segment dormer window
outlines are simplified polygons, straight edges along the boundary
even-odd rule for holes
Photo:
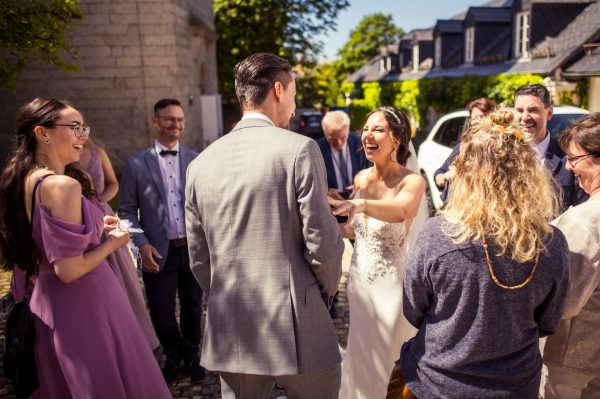
[[[418,71],[419,67],[419,46],[420,45],[416,44],[412,46],[412,57],[413,67],[413,71]]]
[[[380,72],[384,72],[385,70],[385,57],[381,57],[379,60],[379,70]]]
[[[435,51],[434,55],[435,59],[435,66],[440,67],[441,67],[442,44],[442,41],[440,36],[439,36],[435,38],[435,45],[434,43],[435,48],[434,51]]]
[[[515,48],[515,58],[529,58],[529,46],[530,24],[530,12],[523,12],[516,15]]]
[[[473,63],[474,57],[474,38],[475,32],[474,27],[470,27],[465,30],[465,63],[469,64]]]

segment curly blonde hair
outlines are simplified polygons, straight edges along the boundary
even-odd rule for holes
[[[500,249],[499,255],[509,253],[512,259],[520,263],[528,261],[534,258],[538,250],[543,249],[543,243],[552,230],[548,222],[558,213],[559,205],[557,192],[559,189],[548,171],[536,158],[535,153],[526,140],[525,136],[513,122],[514,115],[508,108],[502,108],[495,111],[487,117],[474,121],[463,135],[459,154],[453,163],[456,168],[456,175],[453,180],[447,206],[439,213],[445,218],[444,233],[453,239],[456,244],[470,240],[475,241],[490,237]]]

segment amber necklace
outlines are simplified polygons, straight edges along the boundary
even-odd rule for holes
[[[496,285],[504,289],[518,289],[523,287],[529,283],[533,278],[535,272],[537,268],[539,259],[540,252],[539,250],[535,251],[537,252],[533,267],[530,273],[524,281],[518,285],[510,286],[502,284],[494,274],[490,257],[487,242],[483,234],[483,246],[486,257],[489,272],[492,279]]]

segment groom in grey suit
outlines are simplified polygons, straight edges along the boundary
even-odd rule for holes
[[[223,398],[268,398],[275,383],[283,385],[289,398],[337,398],[340,385],[340,356],[335,331],[327,309],[337,289],[341,274],[341,259],[344,247],[340,232],[326,199],[327,187],[324,162],[315,141],[287,130],[295,109],[295,83],[289,62],[273,54],[257,53],[243,60],[234,68],[236,93],[245,115],[230,133],[213,143],[189,165],[186,189],[186,225],[192,271],[208,297],[207,314],[201,356],[203,367],[220,372]]]
[[[197,156],[196,152],[186,148],[179,143],[185,126],[184,110],[177,99],[162,99],[156,103],[151,121],[157,138],[150,148],[127,159],[121,181],[119,216],[130,221],[134,227],[141,228],[144,232],[132,233],[132,239],[140,251],[144,284],[153,325],[167,359],[162,371],[166,382],[173,382],[182,366],[194,383],[203,378],[204,372],[199,363],[198,352],[201,335],[202,292],[190,269],[185,228],[184,205],[185,173],[190,162]],[[176,296],[178,292],[180,306],[180,324],[176,318]]]

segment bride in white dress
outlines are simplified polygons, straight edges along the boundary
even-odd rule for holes
[[[361,398],[376,399],[385,398],[387,385],[394,362],[398,359],[402,344],[414,335],[416,331],[403,316],[402,301],[402,280],[408,244],[413,233],[427,217],[427,207],[423,197],[425,182],[417,172],[416,159],[410,138],[410,125],[405,115],[392,107],[381,107],[369,114],[362,132],[362,142],[367,158],[374,166],[359,173],[354,182],[355,198],[347,201],[329,200],[336,215],[349,215],[348,223],[341,225],[345,237],[356,239],[355,246],[350,268],[347,289],[350,313],[350,325],[346,355],[342,365],[342,383],[340,398],[346,399]]]

